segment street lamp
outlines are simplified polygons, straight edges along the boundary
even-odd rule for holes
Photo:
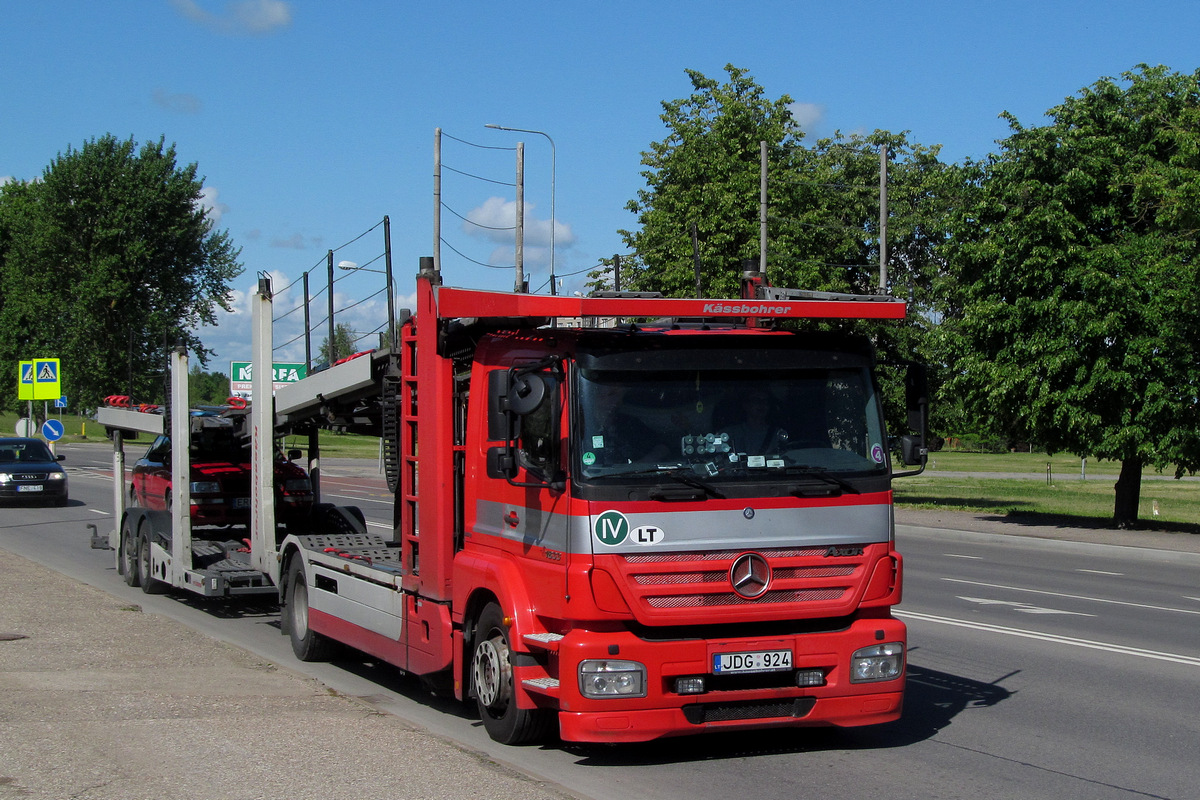
[[[361,267],[355,262],[344,260],[337,264],[339,269],[350,271],[363,271],[386,275],[388,323],[389,328],[387,340],[391,348],[395,350],[395,321],[393,277],[390,268],[386,270],[378,270]]]
[[[495,124],[486,124],[485,127],[504,131],[532,133],[543,136],[549,141],[552,152],[552,186],[551,209],[550,254],[550,285],[551,295],[556,295],[555,262],[555,230],[556,226],[555,203],[556,153],[554,141],[547,133],[537,130],[508,127]]]

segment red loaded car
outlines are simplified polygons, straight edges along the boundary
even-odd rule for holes
[[[236,435],[232,419],[194,412],[191,421],[190,472],[191,518],[193,526],[247,525],[250,514],[251,470],[246,442]],[[158,510],[171,510],[171,439],[164,435],[156,438],[147,451],[133,466],[130,493],[130,503]],[[280,524],[296,525],[309,517],[313,499],[312,486],[308,474],[290,459],[300,457],[300,451],[293,451],[288,459],[277,451],[274,472],[276,520]]]

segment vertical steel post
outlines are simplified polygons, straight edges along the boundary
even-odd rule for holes
[[[334,344],[335,340],[334,309],[334,273],[333,250],[329,249],[327,256],[328,288],[327,304],[328,308],[328,366],[332,366],[336,359]]]
[[[524,290],[523,255],[524,223],[524,142],[518,142],[516,149],[516,190],[515,253],[515,281],[514,292],[521,294]]]
[[[767,222],[768,212],[768,150],[767,143],[764,139],[760,144],[760,250],[759,269],[760,277],[765,278],[767,267],[768,228]]]
[[[888,152],[887,144],[882,144],[880,150],[880,200],[879,223],[879,292],[884,295],[888,294],[888,278],[887,221],[888,214],[887,201],[887,174]]]
[[[384,230],[385,258],[386,282],[387,291],[388,335],[387,340],[391,351],[396,352],[398,340],[396,329],[395,298],[390,231],[390,219],[386,214],[383,220]]]

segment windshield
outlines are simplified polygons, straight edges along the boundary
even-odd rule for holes
[[[784,475],[819,474],[862,475],[886,471],[886,442],[873,383],[865,366],[823,368],[807,367],[762,369],[694,369],[638,371],[579,368],[577,375],[577,406],[576,449],[581,477],[589,481],[616,482],[638,475],[650,476],[670,471],[708,481],[774,479]]]

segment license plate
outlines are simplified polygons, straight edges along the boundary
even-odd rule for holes
[[[44,487],[41,485],[20,485],[16,488],[18,492],[42,492]]]
[[[736,653],[718,653],[713,655],[713,674],[750,673],[792,670],[792,652],[788,650],[772,650],[768,651],[740,652]]]
[[[234,509],[245,509],[250,507],[250,498],[243,497],[239,497],[234,499]]]

